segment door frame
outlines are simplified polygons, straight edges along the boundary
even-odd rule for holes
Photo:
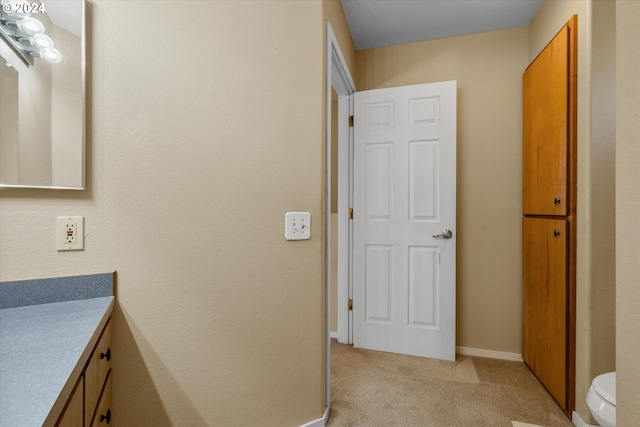
[[[338,180],[338,240],[337,244],[338,254],[347,254],[350,248],[348,227],[349,227],[348,215],[350,191],[350,139],[349,116],[352,110],[352,99],[356,89],[329,20],[326,29],[326,80],[325,103],[325,142],[326,148],[325,173],[326,177],[325,190],[325,326],[326,334],[325,357],[326,361],[325,372],[326,407],[330,408],[330,351],[331,329],[331,190],[331,91],[333,86],[339,96],[338,125],[338,157],[339,161]],[[349,336],[348,307],[346,303],[348,299],[349,265],[349,257],[338,256],[338,342],[348,342]]]

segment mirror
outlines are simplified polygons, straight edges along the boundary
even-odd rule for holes
[[[0,187],[72,189],[85,189],[85,43],[84,0],[47,0],[35,1],[13,0],[0,0],[1,5],[0,18]]]

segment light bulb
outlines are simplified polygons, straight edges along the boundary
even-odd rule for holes
[[[48,47],[48,48],[43,49],[39,52],[39,56],[49,62],[53,64],[61,62],[62,58],[61,52],[52,47]]]
[[[54,42],[52,38],[44,34],[38,34],[29,38],[29,43],[33,46],[39,49],[52,48],[54,47]]]
[[[43,24],[38,20],[34,18],[26,17],[16,22],[18,29],[24,33],[33,36],[44,33],[45,29]]]

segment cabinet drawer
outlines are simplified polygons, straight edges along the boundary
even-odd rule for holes
[[[102,390],[111,366],[111,359],[112,355],[111,350],[112,334],[111,321],[109,320],[99,340],[87,365],[85,372],[85,394],[84,411],[85,425],[89,425],[92,419]]]
[[[109,373],[104,388],[101,395],[91,427],[105,427],[113,425],[111,421],[112,412],[112,376],[110,371]]]
[[[83,427],[83,401],[84,381],[84,377],[81,375],[76,384],[73,392],[67,403],[67,405],[57,422],[55,427]]]

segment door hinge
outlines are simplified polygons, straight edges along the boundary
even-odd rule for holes
[[[351,311],[353,310],[353,301],[354,300],[350,299],[348,301],[348,310]]]
[[[349,208],[348,215],[348,219],[353,219],[353,208]]]
[[[349,116],[349,127],[354,127],[354,116]]]

